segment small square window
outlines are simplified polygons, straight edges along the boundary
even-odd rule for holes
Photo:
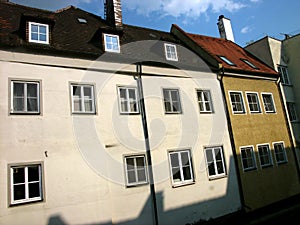
[[[146,166],[146,159],[144,155],[139,155],[137,156],[129,156],[125,157],[125,164],[126,176],[126,180],[127,186],[134,186],[148,183],[148,178]]]
[[[210,178],[214,179],[215,178],[221,177],[226,175],[225,164],[224,158],[223,151],[222,147],[207,147],[206,149],[205,147],[205,152],[207,168],[208,173],[209,177]]]
[[[264,144],[260,145],[257,145],[258,151],[260,162],[261,167],[263,168],[268,167],[273,165],[272,160],[272,158],[270,150],[269,144]]]
[[[11,198],[11,203],[12,205],[31,202],[40,201],[43,199],[42,186],[42,179],[41,164],[32,164],[34,165],[16,166],[10,166]]]
[[[276,142],[278,143],[273,143],[275,158],[276,163],[278,164],[282,164],[287,163],[287,158],[286,151],[284,145],[284,143],[282,142]]]
[[[279,65],[278,67],[278,71],[281,77],[282,84],[286,85],[290,85],[291,83],[289,77],[288,70],[286,66],[283,66]]]
[[[209,90],[197,90],[198,104],[199,104],[200,112],[203,113],[212,113],[213,111],[212,102],[210,92]]]
[[[138,114],[139,112],[138,96],[137,92],[137,88],[133,87],[118,87],[119,105],[120,110],[121,114]]]
[[[257,93],[246,93],[249,109],[251,113],[260,113],[261,111],[258,95]]]
[[[86,113],[95,114],[95,104],[94,91],[94,87],[93,85],[83,84],[71,84],[71,88],[72,106],[72,113]]]
[[[120,53],[120,52],[119,36],[118,35],[104,34],[105,51],[109,52],[113,52]]]
[[[264,105],[265,112],[268,113],[274,113],[276,112],[274,103],[273,96],[271,93],[263,93],[262,96],[263,101]]]
[[[171,113],[178,114],[182,113],[181,106],[181,104],[179,94],[179,90],[177,89],[163,89],[164,102],[165,110],[166,113]]]
[[[242,92],[232,91],[233,92],[229,92],[231,104],[232,110],[234,114],[244,114],[245,112],[244,104],[243,99]]]
[[[289,118],[291,122],[298,121],[296,107],[294,102],[287,102],[287,107]]]
[[[245,171],[255,170],[256,168],[256,163],[255,156],[253,148],[253,146],[247,146],[245,147],[241,147],[240,149],[241,153],[241,157],[243,169]]]
[[[235,64],[226,57],[224,56],[219,56],[219,58],[229,65],[231,66],[235,66]]]
[[[49,44],[49,25],[47,24],[43,24],[39,23],[29,22],[29,42],[39,43],[44,44]]]
[[[165,53],[167,61],[168,60],[174,61],[178,61],[177,54],[176,45],[170,44],[164,44],[165,48]]]
[[[40,86],[39,82],[31,81],[11,81],[11,113],[18,114],[36,114],[40,113]]]

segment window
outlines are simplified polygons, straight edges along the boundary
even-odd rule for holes
[[[11,113],[18,113],[35,114],[40,113],[40,87],[39,82],[31,81],[11,81]]]
[[[254,69],[258,69],[256,70],[260,69],[257,67],[252,63],[246,59],[240,59],[247,64],[249,66]]]
[[[272,166],[272,160],[269,144],[264,144],[262,145],[258,145],[258,150],[260,162],[262,168],[270,166]]]
[[[165,112],[168,113],[181,113],[181,106],[179,94],[179,90],[177,89],[164,89],[163,92],[164,100]]]
[[[105,51],[110,52],[115,52],[119,53],[120,51],[119,37],[118,35],[114,35],[104,34],[105,50]]]
[[[176,45],[170,44],[164,44],[165,48],[165,52],[166,58],[167,60],[178,61],[177,54]]]
[[[179,151],[169,152],[169,157],[171,170],[172,180],[173,185],[180,185],[193,182],[193,175],[191,158],[189,150],[183,150]]]
[[[275,107],[272,94],[270,93],[263,93],[262,96],[263,101],[264,105],[265,112],[268,113],[274,113],[275,111]]]
[[[278,143],[273,143],[274,150],[276,163],[279,164],[287,163],[287,158],[286,153],[283,142],[276,142]]]
[[[291,84],[289,78],[287,67],[283,66],[278,65],[280,66],[278,66],[278,71],[281,77],[282,84],[289,85]]]
[[[261,112],[260,104],[259,101],[257,93],[246,93],[249,109],[251,113],[257,113]]]
[[[31,202],[38,201],[42,200],[42,188],[41,169],[41,165],[39,164],[32,164],[34,165],[18,166],[11,166],[10,168],[11,190],[11,204],[15,204]]]
[[[209,90],[198,90],[197,92],[198,102],[200,110],[200,112],[206,113],[210,113],[213,112],[211,97],[210,92]]]
[[[243,169],[244,171],[248,171],[256,169],[256,163],[255,156],[253,148],[253,146],[247,146],[245,147],[241,147],[240,149],[241,153],[241,157]]]
[[[208,170],[209,178],[215,178],[226,175],[224,157],[222,147],[206,147],[205,150],[206,161]]]
[[[29,22],[29,42],[32,42],[44,44],[49,44],[49,25],[45,24],[36,23],[32,22]]]
[[[230,98],[232,110],[234,114],[241,114],[245,113],[245,110],[243,100],[242,93],[240,92],[230,92]]]
[[[146,166],[146,160],[144,155],[140,155],[138,156],[129,156],[125,157],[126,178],[127,179],[126,181],[128,186],[143,184],[147,183],[148,182]]]
[[[287,102],[287,106],[289,118],[291,122],[293,121],[297,121],[298,119],[296,109],[295,103],[291,102]]]
[[[224,56],[219,56],[220,60],[221,59],[229,65],[231,66],[235,66],[235,64],[227,58]]]
[[[138,99],[137,90],[135,87],[118,87],[119,101],[119,105],[121,114],[134,114],[139,113]]]
[[[93,85],[83,84],[71,84],[72,98],[72,113],[87,113],[94,114],[95,112],[95,106],[94,91],[94,87]]]

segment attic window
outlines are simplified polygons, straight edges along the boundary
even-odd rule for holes
[[[49,44],[49,26],[48,24],[44,24],[32,22],[29,22],[29,42],[39,43],[44,44]]]
[[[104,41],[105,47],[105,51],[109,52],[113,52],[120,53],[120,52],[119,36],[118,35],[104,34]]]
[[[166,59],[169,60],[174,61],[178,61],[176,46],[177,45],[170,44],[166,44],[165,42],[164,47],[165,45],[165,51]]]
[[[246,64],[254,69],[260,69],[257,67],[252,63],[246,59],[241,59],[242,61],[246,63]]]
[[[224,56],[219,56],[219,58],[229,65],[231,66],[235,66],[235,64],[229,60],[229,59]]]
[[[79,18],[77,19],[79,23],[83,24],[87,24],[87,20],[83,18]]]

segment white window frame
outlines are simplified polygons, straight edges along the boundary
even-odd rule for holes
[[[200,89],[196,91],[197,95],[197,99],[199,107],[200,113],[213,113],[213,107],[211,95],[210,90],[200,90]],[[208,100],[205,100],[204,95],[204,93],[207,93]],[[201,111],[201,106],[199,105],[202,105],[202,109]],[[200,96],[200,101],[199,99]],[[207,106],[208,104],[208,108]]]
[[[207,172],[209,179],[214,179],[227,176],[226,175],[226,171],[225,160],[224,156],[223,147],[221,146],[215,146],[211,147],[205,147],[204,149],[206,162]],[[219,151],[221,154],[221,158],[222,168],[223,172],[221,173],[218,172],[218,167],[217,162],[220,162],[220,160],[217,160],[216,155],[216,151]],[[208,150],[211,150],[212,152],[213,161],[209,162],[208,160],[207,153]],[[209,169],[210,164],[212,164],[213,162],[214,170],[216,174],[211,175]]]
[[[40,114],[40,82],[38,81],[34,81],[16,80],[11,80],[11,111],[10,109],[11,114]],[[14,100],[15,102],[14,93],[14,88],[16,87],[13,85],[19,83],[17,84],[22,84],[24,85],[23,102],[24,110],[19,110],[21,111],[15,110],[14,109]],[[31,97],[28,96],[28,94],[27,90],[28,84],[35,84],[37,88],[36,93],[37,91],[37,99],[36,97],[37,103],[37,111],[28,111],[28,104],[27,102]]]
[[[136,186],[146,184],[148,183],[148,174],[146,156],[144,155],[127,155],[129,156],[124,156],[124,162],[126,178],[126,186]],[[134,167],[133,168],[129,170],[127,164],[127,159],[133,159],[134,165]],[[128,173],[130,172],[134,172],[136,182],[131,182],[129,181],[129,177]],[[143,162],[144,164],[143,168],[138,168],[137,163],[137,158],[143,158]],[[146,180],[139,181],[139,177],[138,172],[140,171],[144,171],[145,179]]]
[[[288,162],[286,151],[284,144],[284,142],[282,141],[278,142],[274,142],[272,143],[274,151],[274,155],[275,161],[277,165],[284,164]],[[282,147],[282,152],[277,153],[275,147],[275,145],[281,145]],[[282,154],[282,155],[284,159],[285,160],[280,161],[277,159],[277,155],[280,155],[278,154]]]
[[[171,180],[173,187],[189,184],[194,183],[194,178],[191,152],[189,149],[184,149],[186,150],[178,150],[170,151],[168,152],[170,169],[171,179]],[[177,154],[178,158],[178,167],[174,167],[172,164],[171,155],[175,154],[173,155]],[[180,180],[179,181],[175,181],[173,178],[173,169],[179,170],[178,171],[180,176]],[[182,153],[187,153],[188,155],[188,166],[185,166],[184,162],[182,162]],[[191,176],[190,179],[185,179],[183,169],[184,167],[189,168],[190,176]]]
[[[119,37],[118,35],[108,34],[104,34],[104,43],[105,51],[108,52],[120,53],[120,44]],[[112,38],[110,39],[116,38],[117,40],[117,49],[113,48],[115,47],[112,48],[108,48],[108,44],[109,44],[113,46],[114,46],[114,42],[110,41],[112,42],[107,42],[107,37]]]
[[[261,93],[261,97],[263,102],[265,112],[268,113],[276,113],[276,108],[273,96],[273,94],[271,93],[263,92],[265,93]],[[264,95],[269,95],[271,97],[273,110],[267,110],[266,107],[266,103],[264,97]]]
[[[261,168],[265,168],[273,166],[273,161],[271,152],[269,143],[265,143],[263,144],[258,144],[257,146],[257,150],[260,164]],[[267,154],[261,155],[261,152],[259,151],[259,147],[263,147],[261,146],[267,146]],[[269,161],[269,163],[267,164],[262,164],[261,156],[262,157],[268,157]]]
[[[71,84],[71,101],[72,113],[75,114],[94,114],[96,113],[94,88],[94,86],[95,85],[91,84],[72,83]],[[75,99],[73,93],[73,89],[75,86],[79,88],[80,88],[80,95],[79,99]],[[91,90],[91,98],[87,98],[90,96],[84,96],[84,88],[90,88]],[[85,105],[85,101],[91,101],[92,110],[91,111],[87,111]],[[81,110],[76,111],[74,105],[74,101],[77,100],[80,102]]]
[[[246,97],[248,105],[248,108],[250,113],[260,113],[262,112],[261,107],[260,101],[259,98],[259,94],[256,92],[246,92]],[[254,95],[256,99],[256,102],[249,102],[248,95]],[[258,108],[258,110],[254,111],[255,110],[251,110],[250,104],[256,104]]]
[[[277,66],[278,70],[279,74],[280,74],[281,80],[283,85],[291,85],[291,84],[288,72],[287,66],[279,65]]]
[[[140,113],[139,104],[139,100],[138,91],[136,87],[130,86],[118,86],[117,89],[119,101],[119,106],[120,114],[127,114],[125,115],[132,114],[138,114]],[[135,99],[130,99],[129,90],[134,90],[135,94]],[[126,97],[125,99],[121,98],[121,89],[124,89],[126,92]],[[124,111],[122,108],[122,104],[124,103],[124,101],[127,106],[127,111]],[[135,111],[131,109],[131,104],[136,104],[136,109]]]
[[[180,114],[182,113],[182,109],[180,95],[179,89],[173,88],[163,88],[163,97],[165,112],[167,114]],[[167,99],[166,97],[170,98],[169,99],[170,106],[171,110],[167,110],[166,103],[167,103],[166,99]],[[177,98],[177,100],[172,99],[172,92],[176,92]],[[174,111],[174,106],[173,108],[175,102],[178,102],[178,105],[179,109],[175,110]],[[165,92],[167,95],[169,96],[165,96]]]
[[[164,43],[165,51],[165,55],[167,60],[174,61],[178,61],[177,50],[176,45],[172,44]]]
[[[287,107],[288,115],[290,122],[297,122],[298,120],[297,112],[295,103],[293,102],[286,102]]]
[[[10,204],[13,205],[21,204],[25,203],[41,201],[43,200],[43,191],[42,168],[42,164],[38,163],[34,164],[18,165],[11,165],[9,166],[10,176]],[[25,187],[25,197],[24,199],[14,200],[14,187],[18,185],[24,185]],[[13,175],[14,169],[18,169],[16,168],[24,168],[24,182],[20,183],[14,183],[14,179]],[[38,166],[39,180],[37,181],[29,181],[28,174],[28,167]],[[29,184],[31,184],[32,183],[39,183],[39,190],[40,196],[30,198],[29,193]]]
[[[235,114],[246,114],[246,110],[244,100],[243,92],[241,91],[229,91],[229,98],[231,105],[232,113]],[[236,94],[240,94],[241,97],[242,111],[235,111],[233,105],[233,103],[231,99],[231,94],[234,94],[232,93]]]
[[[252,145],[248,146],[241,146],[240,149],[240,156],[243,169],[244,172],[255,170],[257,169],[256,156],[255,158],[254,146]],[[245,150],[250,150],[251,155],[249,157],[245,158],[243,158],[243,153],[241,152]],[[247,161],[251,160],[253,164],[253,166],[251,167],[245,167],[244,162],[244,160],[248,160]]]
[[[29,42],[37,43],[42,44],[49,44],[49,25],[47,24],[38,23],[34,22],[28,22],[29,28]],[[45,41],[41,41],[38,37],[38,40],[36,40],[32,39],[32,25],[38,26],[38,31],[42,25],[43,26],[46,28],[46,39]],[[39,31],[38,33],[37,32],[38,36],[40,35]]]

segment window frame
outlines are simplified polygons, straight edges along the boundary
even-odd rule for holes
[[[272,167],[273,165],[273,161],[271,152],[270,145],[269,143],[266,143],[262,144],[257,144],[257,148],[258,156],[260,164],[260,166],[263,170],[263,168]],[[267,151],[268,154],[266,155],[264,154],[263,156],[268,156],[269,160],[269,164],[262,164],[261,156],[262,158],[262,156],[259,149],[259,147],[263,147],[261,146],[265,146],[269,147],[267,149],[268,153]]]
[[[94,84],[82,83],[72,82],[71,81],[70,86],[71,108],[71,113],[74,114],[90,114],[95,115],[96,113],[96,105],[95,90],[95,86]],[[75,111],[74,104],[75,99],[74,101],[73,88],[76,86],[80,88],[80,99],[79,97],[80,105],[82,110],[80,111]],[[91,99],[86,99],[91,101],[92,111],[86,111],[85,102],[84,88],[88,88],[87,87],[91,88]]]
[[[139,96],[137,87],[133,86],[117,86],[118,103],[119,107],[119,111],[121,115],[135,115],[140,114],[140,107]],[[134,89],[136,98],[134,102],[136,103],[136,111],[131,111],[131,102],[129,94],[129,89]],[[122,101],[120,89],[125,89],[126,91],[126,98],[125,102],[127,102],[127,111],[123,111],[122,108],[122,103],[125,101]]]
[[[274,99],[273,94],[273,93],[272,93],[265,92],[261,93],[261,96],[263,103],[265,113],[276,113],[276,108]],[[266,105],[264,97],[264,95],[269,95],[271,97],[273,109],[272,111],[268,110],[268,112],[266,109]]]
[[[252,114],[255,114],[262,113],[261,104],[260,102],[259,95],[257,92],[245,92],[248,105],[249,112]],[[249,102],[248,95],[255,95],[255,97],[257,102],[255,103],[256,102],[252,103],[254,102]],[[258,110],[256,111],[251,110],[250,104],[256,104],[258,108]]]
[[[119,36],[117,35],[104,33],[103,35],[104,41],[104,48],[105,52],[121,53],[120,52],[120,43]],[[107,45],[108,45],[106,38],[109,37],[112,39],[115,38],[117,39],[117,45],[118,49],[115,50],[114,48],[110,49]],[[114,45],[113,41],[112,43],[111,41],[112,45],[113,47]]]
[[[243,114],[246,114],[245,102],[244,99],[243,92],[241,91],[228,91],[229,95],[230,104],[231,106],[232,114],[237,114],[235,115],[241,114],[239,115]],[[234,93],[240,94],[241,98],[241,102],[243,110],[244,111],[234,111],[233,103],[231,99],[231,94]]]
[[[9,79],[10,87],[10,114],[13,115],[21,114],[22,115],[40,115],[41,113],[41,81],[37,80],[17,79]],[[14,84],[16,83],[22,84],[24,85],[23,95],[23,102],[24,110],[20,111],[16,110],[14,110],[14,91],[15,87]],[[37,95],[36,99],[37,103],[37,111],[28,111],[28,99],[29,99],[27,90],[28,84],[36,84],[36,91]]]
[[[163,95],[163,101],[165,112],[165,114],[182,114],[182,108],[180,94],[180,90],[177,88],[164,88],[162,89]],[[178,101],[179,110],[175,111],[173,110],[174,106],[173,102],[177,102],[176,101],[172,99],[171,91],[172,92],[175,91],[178,99],[177,101]],[[171,111],[168,111],[166,106],[167,100],[166,102],[165,91],[168,92],[168,96],[170,100],[170,105]]]
[[[224,62],[230,66],[236,66],[236,64],[235,64],[225,56],[221,55],[217,56]]]
[[[288,157],[287,159],[286,149],[283,141],[278,141],[280,142],[273,142],[272,144],[274,151],[274,155],[275,161],[277,165],[280,165],[288,163]],[[280,145],[282,146],[282,150],[284,150],[280,153],[276,153],[275,145]],[[282,154],[284,159],[284,160],[281,161],[277,160],[277,155],[280,155],[278,154]]]
[[[286,102],[288,117],[291,123],[292,122],[298,122],[298,118],[297,113],[295,102]]]
[[[29,30],[28,41],[31,43],[48,44],[49,44],[49,24],[47,24],[39,23],[30,21],[28,22]],[[34,25],[38,26],[38,30],[41,26],[44,26],[46,29],[46,40],[44,41],[39,40],[39,37],[38,40],[36,40],[32,39],[32,25]],[[40,33],[38,31],[38,37]]]
[[[209,179],[212,180],[225,177],[227,176],[226,164],[225,159],[224,153],[223,146],[206,146],[208,147],[204,147],[204,152],[206,165],[207,173]],[[217,148],[221,153],[221,158],[223,173],[219,173],[218,170],[217,165],[216,152]],[[208,150],[212,150],[213,161],[212,162],[208,162],[207,152]],[[212,175],[210,174],[209,167],[210,163],[213,163],[214,165],[214,170],[216,174]]]
[[[44,168],[42,162],[36,162],[34,163],[28,163],[10,164],[8,165],[9,177],[9,189],[10,187],[9,193],[10,191],[9,198],[9,206],[14,206],[32,203],[40,202],[44,200],[44,176],[43,172]],[[14,200],[14,187],[17,185],[21,185],[19,184],[24,184],[25,186],[25,190],[24,188],[25,193],[25,197],[24,199]],[[15,168],[24,168],[24,182],[18,183],[14,183],[13,170]],[[29,181],[28,178],[28,169],[29,167],[33,167],[35,166],[39,167],[38,168],[38,177],[39,177],[38,181]],[[30,198],[29,195],[29,184],[31,183],[38,183],[39,191],[39,196],[37,197]]]
[[[240,149],[240,155],[242,167],[244,172],[253,171],[253,170],[257,170],[257,166],[256,157],[254,149],[254,146],[252,145],[248,145],[250,146],[241,146]],[[247,157],[248,158],[243,158],[243,157],[242,153],[243,149],[250,149],[251,153],[251,158]],[[253,163],[253,167],[249,167],[245,168],[244,164],[244,160],[249,160],[247,159],[251,159]]]
[[[252,68],[253,69],[258,70],[260,69],[247,59],[241,58],[241,62],[242,61]]]
[[[197,100],[198,104],[200,113],[213,113],[214,111],[212,99],[210,90],[204,89],[198,89],[196,90]],[[203,96],[204,96],[204,92],[207,93],[208,99],[208,101],[205,100]],[[208,103],[210,110],[207,110],[206,103]],[[200,98],[202,99],[200,101],[199,99],[199,94],[201,94]],[[202,108],[205,110],[201,110],[201,108],[200,104],[202,104]]]
[[[175,44],[165,43],[164,42],[165,55],[166,59],[170,61],[178,61],[178,59],[177,48]],[[167,48],[172,48],[174,49],[174,53],[173,51],[168,51],[169,49]],[[167,56],[170,54],[171,57]]]
[[[193,166],[191,150],[189,149],[181,149],[179,150],[172,150],[168,151],[168,155],[169,163],[170,174],[171,182],[173,187],[177,187],[186,185],[193,184],[195,181]],[[182,153],[188,153],[189,164],[188,166],[191,178],[189,179],[185,179],[183,170],[182,157]],[[174,167],[172,164],[171,154],[177,154],[178,158],[178,166],[180,177],[180,181],[174,181],[174,179],[173,168],[176,168],[176,166]]]
[[[284,85],[292,85],[290,79],[287,66],[281,65],[277,65],[278,73],[280,74],[281,82]]]
[[[149,183],[148,172],[147,164],[147,160],[146,155],[142,154],[137,154],[139,155],[124,155],[124,160],[125,178],[126,187],[131,187],[144,185]],[[142,156],[144,164],[143,170],[145,171],[145,180],[143,181],[138,181],[138,168],[136,160],[137,158],[141,158]],[[134,165],[133,171],[134,171],[136,181],[134,182],[129,182],[129,177],[128,173],[129,171],[127,165],[127,159],[133,159]]]

